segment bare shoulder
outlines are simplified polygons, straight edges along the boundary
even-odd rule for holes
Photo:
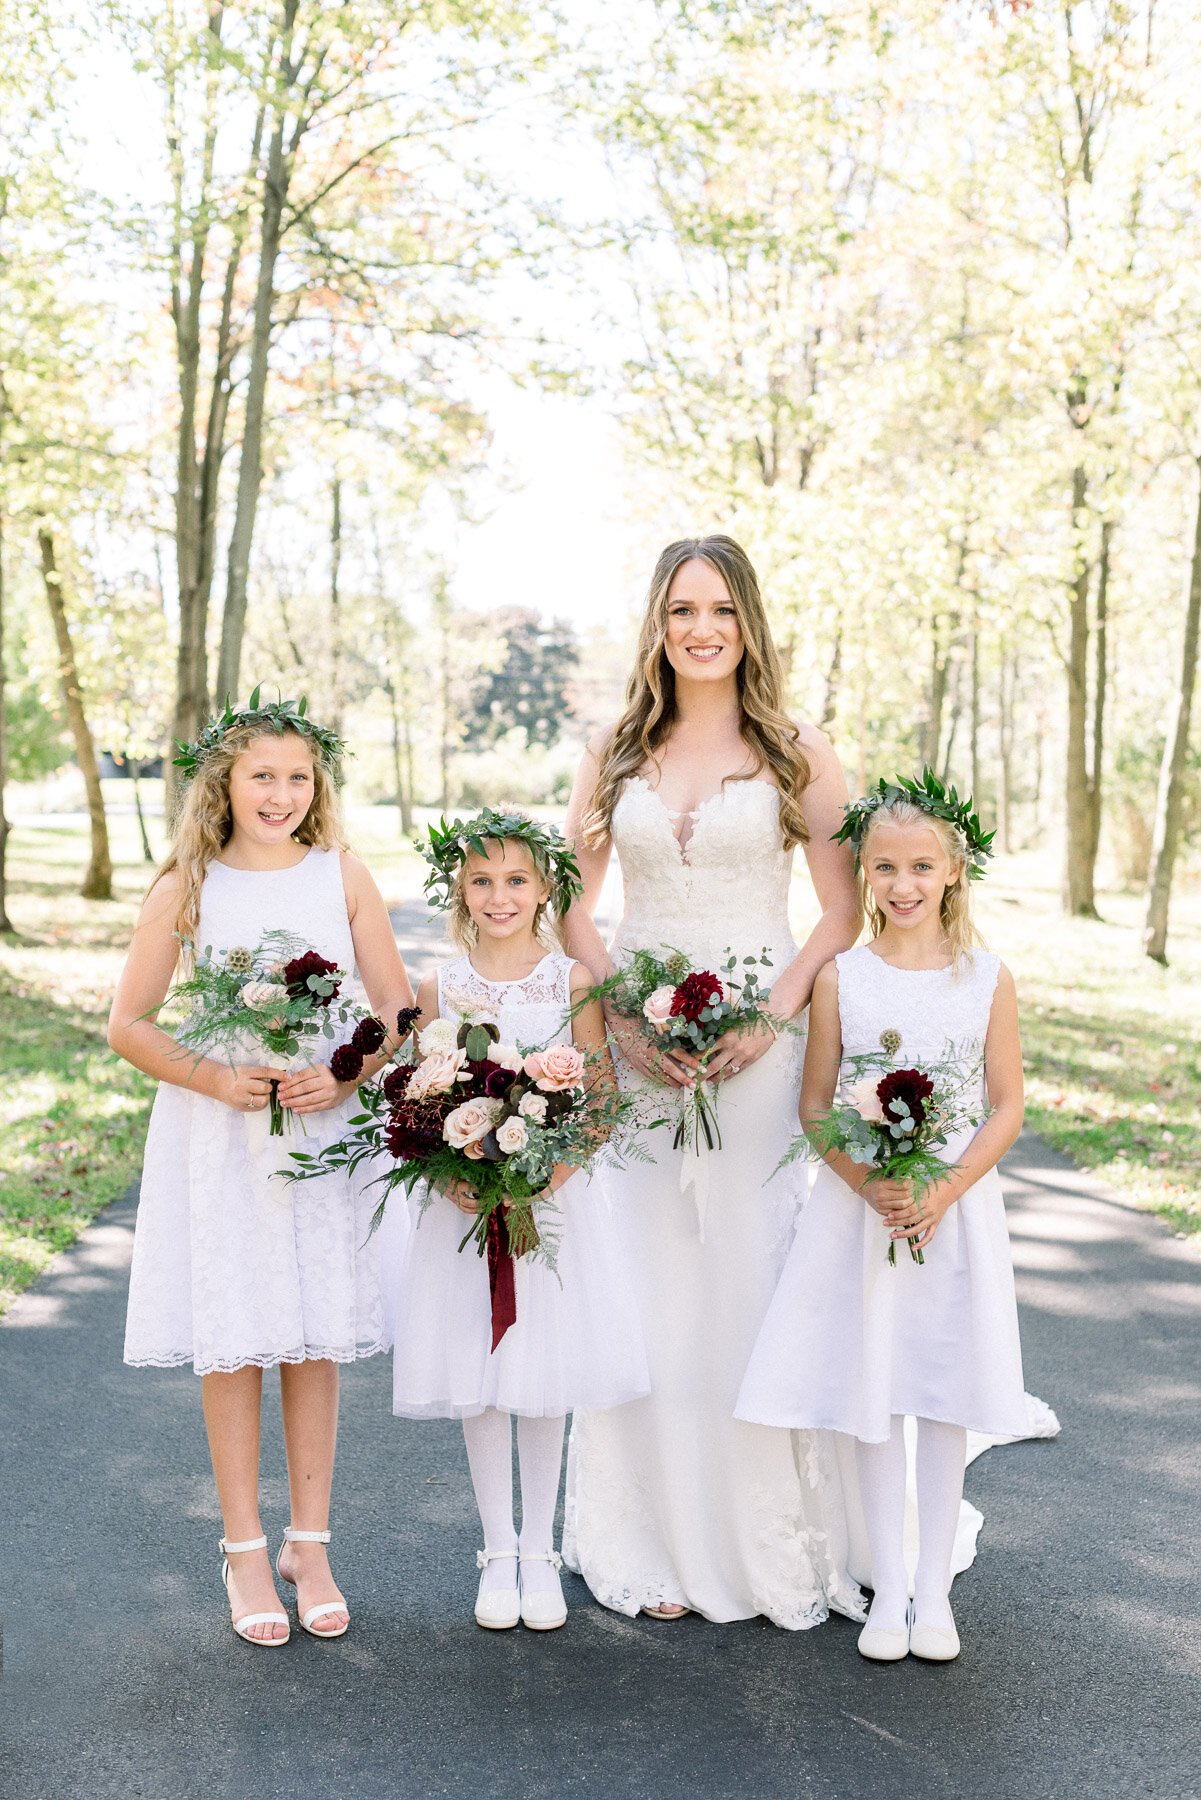
[[[140,922],[144,924],[156,921],[165,916],[170,916],[173,921],[180,900],[183,884],[181,873],[176,867],[157,875],[144,897],[140,913]]]
[[[343,879],[348,888],[365,883],[374,884],[367,866],[358,855],[347,849],[341,849],[340,854],[340,863]]]
[[[998,997],[1002,997],[1007,1001],[1016,1001],[1016,984],[1010,968],[1001,960],[998,966],[997,978],[994,993],[994,1000]]]
[[[570,975],[570,988],[573,996],[586,992],[596,985],[591,972],[587,966],[580,962],[576,961],[572,965]]]
[[[830,739],[820,728],[806,721],[794,720],[798,735],[797,739],[798,745],[816,768],[836,762],[836,754]]]
[[[416,991],[416,1002],[423,1016],[428,1018],[437,1012],[438,998],[438,984],[436,971],[425,975],[418,984]]]
[[[838,971],[836,961],[832,958],[820,968],[815,978],[812,991],[813,998],[823,1002],[837,998],[838,988]]]
[[[600,729],[588,740],[585,751],[585,756],[590,756],[598,763],[602,760],[611,744],[616,732],[617,727],[615,722]]]

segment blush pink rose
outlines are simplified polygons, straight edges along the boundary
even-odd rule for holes
[[[443,1126],[443,1138],[454,1148],[469,1152],[469,1146],[478,1145],[491,1129],[502,1107],[502,1101],[487,1098],[467,1100],[448,1115]]]
[[[656,1033],[665,1031],[672,1017],[672,1005],[675,989],[670,986],[661,986],[653,991],[644,1002],[642,1010],[644,1017]]]
[[[856,1110],[865,1121],[872,1123],[883,1123],[885,1116],[877,1091],[879,1077],[865,1077],[851,1086],[847,1094],[848,1103]]]
[[[526,1147],[528,1140],[528,1128],[523,1118],[511,1116],[497,1128],[497,1142],[500,1149],[505,1155],[510,1155]]]
[[[525,1058],[524,1073],[532,1078],[539,1089],[545,1092],[557,1092],[582,1086],[586,1064],[583,1054],[573,1045],[560,1043]]]
[[[407,1097],[411,1099],[422,1098],[432,1094],[448,1093],[460,1077],[466,1060],[466,1052],[457,1050],[435,1051],[420,1062],[408,1085]]]

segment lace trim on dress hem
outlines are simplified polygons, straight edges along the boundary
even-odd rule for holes
[[[341,1347],[305,1346],[298,1350],[232,1359],[195,1360],[194,1356],[185,1352],[172,1353],[161,1357],[149,1356],[123,1357],[124,1364],[129,1367],[171,1369],[191,1366],[196,1374],[231,1373],[245,1367],[269,1368],[283,1364],[295,1365],[308,1361],[328,1360],[341,1364],[348,1364],[383,1352],[390,1347],[384,1338],[352,1349]]]

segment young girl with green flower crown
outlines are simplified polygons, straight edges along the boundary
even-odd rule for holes
[[[615,1406],[648,1392],[648,1376],[627,1273],[618,1260],[604,1180],[559,1164],[548,1182],[556,1266],[522,1255],[512,1270],[516,1318],[498,1334],[494,1327],[488,1260],[469,1245],[459,1250],[477,1200],[468,1183],[410,1200],[411,1225],[395,1280],[394,1412],[407,1417],[460,1417],[484,1536],[475,1618],[486,1629],[556,1629],[568,1618],[552,1541],[567,1411]],[[600,1005],[579,1000],[594,984],[588,969],[552,948],[543,930],[548,909],[561,916],[578,888],[574,860],[558,832],[515,813],[490,811],[430,834],[428,890],[448,909],[451,935],[462,952],[420,983],[418,1044],[430,1080],[453,1082],[459,1024],[475,1017],[498,1026],[502,1045],[540,1053],[540,1089],[577,1085],[589,1060],[602,1079],[612,1079]],[[522,1526],[515,1529],[512,1484],[512,1418],[516,1414]],[[537,1108],[540,1096],[530,1093],[522,1105]]]
[[[289,1187],[277,1178],[278,1159],[260,1155],[254,1135],[276,1086],[279,1100],[317,1148],[344,1132],[358,1080],[338,1080],[329,1063],[336,1044],[321,1035],[311,1062],[282,1078],[259,1055],[238,1066],[187,1050],[155,1022],[183,949],[246,957],[267,932],[285,932],[349,975],[357,967],[374,1011],[389,1021],[413,999],[385,908],[368,870],[345,847],[336,803],[342,744],[307,718],[303,702],[259,706],[257,689],[243,712],[226,708],[179,759],[186,780],[169,853],[146,898],[112,1006],[108,1039],[115,1052],[159,1081],[145,1152],[131,1276],[125,1360],[139,1367],[193,1366],[199,1376],[224,1533],[220,1544],[234,1630],[249,1643],[278,1647],[290,1634],[272,1577],[259,1511],[259,1450],[262,1370],[278,1363],[292,1515],[276,1567],[282,1581],[295,1588],[299,1623],[314,1637],[343,1635],[350,1619],[329,1567],[326,1549],[338,1406],[338,1365],[385,1348],[375,1249],[366,1245],[373,1199],[338,1176]],[[359,1079],[386,1063],[396,1038],[376,1026]]]
[[[884,783],[849,809],[839,837],[852,841],[873,941],[836,956],[816,977],[799,1112],[816,1136],[837,1092],[865,1090],[864,1070],[939,1072],[972,1102],[956,1117],[986,1114],[983,1124],[951,1128],[942,1150],[947,1175],[918,1197],[909,1181],[885,1180],[838,1148],[826,1151],[742,1385],[736,1415],[761,1424],[837,1431],[853,1437],[874,1600],[857,1647],[870,1660],[952,1660],[960,1647],[949,1603],[969,1431],[1009,1438],[1031,1435],[1033,1420],[1024,1389],[1012,1266],[997,1162],[1018,1136],[1023,1116],[1023,1082],[1014,981],[997,956],[981,948],[970,917],[969,876],[981,872],[990,847],[968,802],[960,803],[927,773],[921,782]],[[903,1544],[907,1481],[904,1416],[915,1417],[919,1550],[911,1602]],[[922,1251],[889,1260],[889,1244]],[[1058,1428],[1044,1408],[1040,1435]]]

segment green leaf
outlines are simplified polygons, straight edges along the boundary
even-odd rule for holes
[[[248,710],[252,712],[258,710],[261,692],[261,684],[258,684],[251,693],[248,704]]]

